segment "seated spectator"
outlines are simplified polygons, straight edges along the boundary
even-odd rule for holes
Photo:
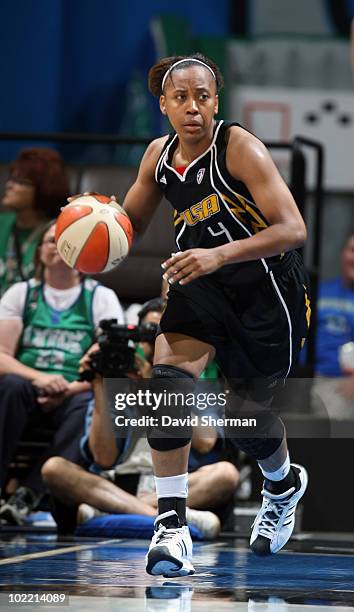
[[[22,150],[17,159],[10,164],[8,181],[6,183],[2,204],[4,211],[0,216],[0,297],[12,283],[29,279],[34,273],[34,255],[41,231],[46,223],[57,216],[60,211],[60,207],[64,205],[69,191],[63,160],[57,151],[49,148],[34,147]]]
[[[23,484],[0,510],[0,518],[9,522],[20,524],[43,492],[44,486],[40,473],[41,464],[51,455],[58,455],[80,463],[79,440],[82,435],[87,406],[92,396],[91,384],[78,381],[79,361],[95,340],[95,328],[101,319],[114,317],[123,322],[123,314],[118,300],[113,291],[90,279],[85,279],[75,270],[67,266],[58,254],[54,240],[55,223],[51,222],[43,232],[36,253],[36,275],[28,281],[17,283],[7,290],[0,303],[0,488],[4,486],[9,465],[14,456],[26,425],[39,417],[42,426],[52,431],[53,436],[50,446],[31,469]]]
[[[354,418],[354,376],[343,377],[354,373],[342,367],[339,356],[341,347],[347,343],[354,341],[354,233],[352,233],[345,243],[341,255],[341,275],[331,280],[322,282],[319,287],[318,306],[318,312],[315,379],[312,391],[312,408],[314,413],[323,414],[323,407],[326,414],[336,418]]]
[[[82,452],[87,461],[85,470],[82,466],[58,457],[52,457],[43,465],[42,474],[54,497],[54,515],[60,535],[74,531],[77,520],[81,522],[100,513],[156,515],[156,502],[150,450],[146,438],[134,438],[133,434],[117,438],[106,406],[102,377],[96,373],[93,381],[94,401],[90,406],[86,422],[90,426],[82,441]],[[187,519],[198,526],[206,537],[215,537],[220,529],[220,519],[211,510],[219,511],[223,518],[227,502],[232,499],[238,482],[238,470],[230,463],[222,460],[217,433],[212,428],[207,432],[203,426],[203,436],[194,431],[192,443],[195,454],[191,453],[192,471],[189,477],[189,490]],[[139,323],[159,323],[164,304],[162,299],[156,299],[145,304],[139,315]],[[139,376],[145,379],[151,370],[153,357],[153,344],[141,343],[137,350]],[[85,370],[89,365],[89,352],[81,362]],[[200,457],[206,457],[209,453],[209,460],[200,461]],[[219,452],[212,454],[217,447]]]

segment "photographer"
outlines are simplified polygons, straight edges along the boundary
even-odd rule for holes
[[[117,437],[114,431],[111,418],[106,406],[102,376],[96,372],[93,382],[94,402],[90,407],[86,421],[89,429],[81,444],[82,451],[87,463],[87,470],[62,458],[52,458],[43,466],[42,474],[52,493],[54,500],[54,517],[58,525],[58,533],[69,533],[76,527],[77,509],[81,505],[78,520],[82,522],[100,513],[156,515],[153,477],[150,451],[145,437],[134,440],[132,435]],[[213,507],[215,501],[221,505],[232,496],[238,481],[238,472],[232,464],[220,460],[212,466],[205,466],[191,474],[190,491],[190,504],[197,508]],[[152,366],[153,350],[153,342],[141,342],[136,346],[135,357],[136,372],[131,375],[143,378],[148,377]],[[189,510],[189,520],[198,526],[204,533],[206,537],[215,537],[220,529],[219,518],[212,512]],[[144,326],[148,323],[158,324],[165,302],[159,298],[146,303],[139,314],[139,323]],[[215,430],[210,437],[195,438],[194,442],[200,454],[207,454],[215,445],[217,437]],[[81,361],[82,368],[86,370],[90,365],[91,357],[97,347],[93,347]],[[212,499],[209,491],[213,491]]]

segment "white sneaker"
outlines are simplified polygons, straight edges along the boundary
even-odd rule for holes
[[[211,540],[216,538],[220,532],[221,526],[220,521],[217,515],[212,512],[208,511],[198,510],[187,507],[186,510],[186,516],[187,522],[195,526],[203,535],[206,539]]]
[[[276,495],[271,493],[264,488],[262,489],[263,502],[254,522],[250,542],[251,548],[257,555],[266,555],[278,552],[288,541],[292,534],[295,523],[295,512],[297,504],[302,497],[306,489],[308,482],[308,476],[304,467],[296,464],[291,464],[295,470],[297,477],[297,486],[293,487],[281,494]]]
[[[28,517],[39,502],[42,496],[37,494],[30,488],[25,486],[20,486],[11,496],[6,503],[2,504],[0,510],[0,519],[10,525],[24,525],[26,517]]]
[[[157,516],[154,523],[155,527],[155,531],[146,558],[146,572],[152,575],[161,575],[168,577],[184,576],[192,574],[195,572],[192,562],[192,541],[190,535],[188,526],[179,527],[178,514],[173,510]],[[175,523],[176,527],[171,528],[167,528],[160,522],[170,516],[170,521]]]
[[[106,515],[108,514],[95,508],[85,503],[83,503],[79,505],[77,513],[77,524],[79,525],[84,523],[95,517]]]

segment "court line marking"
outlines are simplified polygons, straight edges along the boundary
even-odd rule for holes
[[[90,549],[97,548],[108,544],[121,542],[121,540],[113,539],[109,539],[101,542],[97,544],[85,545],[80,545],[68,547],[59,548],[54,550],[45,551],[41,552],[24,554],[9,558],[0,560],[0,565],[4,565],[9,564],[18,563],[33,559],[46,557],[73,552]]]

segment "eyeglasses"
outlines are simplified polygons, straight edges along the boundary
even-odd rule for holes
[[[54,244],[55,246],[56,242],[55,238],[56,237],[52,236],[50,237],[46,240],[42,241],[41,245],[48,244],[52,244],[52,245]]]

